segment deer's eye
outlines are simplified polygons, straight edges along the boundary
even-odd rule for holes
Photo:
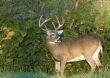
[[[54,34],[50,35],[53,36],[54,36]]]
[[[54,32],[52,35],[51,33],[51,37],[55,37],[55,36]]]

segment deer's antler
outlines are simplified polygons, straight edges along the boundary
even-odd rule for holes
[[[47,19],[47,17],[41,24],[42,18],[44,16],[41,16],[39,20],[39,27],[42,27],[44,25],[45,26],[45,30],[43,27],[42,30],[47,31],[48,30],[46,25],[45,24],[47,22],[52,18]]]

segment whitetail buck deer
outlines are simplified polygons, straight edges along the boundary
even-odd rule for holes
[[[55,30],[50,30],[46,27],[45,23],[49,21],[50,19],[51,18],[43,20],[41,15],[39,22],[39,27],[45,26],[45,28],[42,28],[46,33],[47,34],[46,39],[46,45],[49,50],[51,54],[54,59],[55,63],[55,68],[62,76],[64,72],[64,69],[66,62],[72,62],[77,61],[86,60],[90,66],[92,71],[94,71],[96,67],[101,67],[103,66],[100,61],[99,58],[99,53],[102,52],[102,46],[100,38],[96,35],[89,34],[75,39],[73,38],[69,38],[65,39],[67,38],[61,40],[60,35],[62,34],[63,30],[58,30],[59,28],[63,26],[64,22],[64,20],[62,17],[62,25],[60,22],[57,16],[56,18],[58,23],[58,27],[56,28],[54,23],[52,22],[53,27],[54,25]]]

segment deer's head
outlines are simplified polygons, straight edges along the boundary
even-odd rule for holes
[[[63,32],[63,30],[58,30],[63,26],[64,22],[64,19],[62,17],[62,23],[60,23],[58,17],[56,15],[57,23],[58,21],[58,25],[57,29],[55,25],[53,21],[52,24],[54,28],[54,30],[52,30],[48,29],[46,25],[44,24],[47,22],[50,20],[51,20],[51,18],[43,20],[42,17],[42,15],[39,20],[39,26],[40,28],[41,26],[43,31],[44,30],[46,32],[48,41],[51,42],[56,43],[57,42],[61,42],[60,36]],[[45,28],[42,27],[43,25]],[[41,22],[42,20],[42,24]]]

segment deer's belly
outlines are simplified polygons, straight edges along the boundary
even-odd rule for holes
[[[67,62],[71,62],[78,61],[85,60],[85,57],[83,55],[79,55],[81,56],[76,57],[73,59],[67,61]]]

